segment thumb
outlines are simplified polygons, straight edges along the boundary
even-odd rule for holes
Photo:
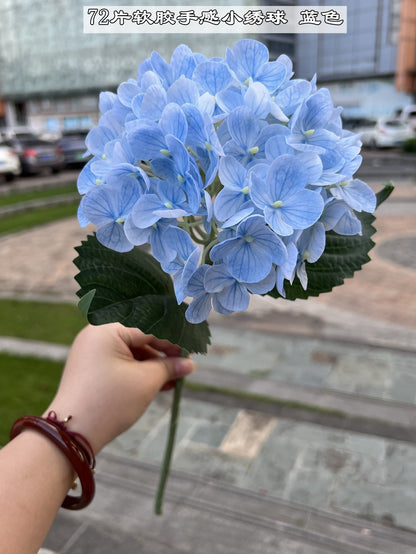
[[[170,381],[186,376],[196,369],[196,364],[191,358],[177,357],[159,357],[157,358],[149,359],[144,363],[147,365],[146,374],[151,378],[154,385],[158,390]]]

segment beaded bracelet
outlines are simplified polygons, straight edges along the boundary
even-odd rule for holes
[[[58,421],[57,417],[55,412],[51,411],[46,418],[30,415],[19,418],[13,425],[10,432],[10,439],[14,438],[27,428],[35,429],[51,440],[62,452],[67,458],[71,464],[80,481],[82,489],[81,497],[67,495],[62,505],[63,509],[78,510],[84,508],[92,501],[95,491],[95,486],[93,474],[95,471],[95,459],[93,451],[88,441],[81,434],[69,431],[66,427],[66,423],[73,417],[69,416],[62,421]]]

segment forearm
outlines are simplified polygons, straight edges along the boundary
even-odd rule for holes
[[[35,554],[40,547],[72,483],[73,477],[73,471],[67,459],[51,441],[36,431],[28,430],[18,436],[0,451],[0,527],[1,531],[0,540],[0,554]]]

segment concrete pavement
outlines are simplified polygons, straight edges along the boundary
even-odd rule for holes
[[[411,180],[398,183],[395,197],[379,210],[374,260],[345,285],[322,297],[294,303],[256,297],[247,313],[223,318],[212,316],[213,345],[208,356],[198,360],[201,369],[189,380],[192,390],[186,391],[163,518],[152,516],[152,505],[168,419],[170,395],[161,395],[145,415],[131,430],[107,447],[98,460],[97,495],[91,507],[79,514],[61,512],[44,546],[62,554],[123,552],[166,553],[293,553],[361,552],[386,553],[416,552],[415,479],[416,437],[416,281],[411,252],[416,230],[416,186]],[[0,290],[2,294],[53,299],[75,297],[73,249],[86,234],[71,219],[5,238],[0,243]],[[24,343],[33,354],[47,355],[44,345]],[[19,350],[21,345],[2,340],[0,348]],[[57,349],[53,355],[64,356],[66,351]]]

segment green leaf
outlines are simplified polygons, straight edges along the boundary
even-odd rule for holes
[[[388,181],[385,185],[383,189],[382,189],[376,194],[377,202],[377,207],[382,203],[390,196],[394,189],[394,186],[392,181]]]
[[[160,339],[165,339],[179,346],[188,352],[205,353],[210,342],[210,331],[207,323],[191,324],[185,319],[186,303],[178,305],[176,299],[171,278],[161,268],[159,264],[152,256],[137,248],[127,253],[117,253],[101,245],[95,236],[88,236],[76,250],[79,256],[73,262],[81,272],[75,277],[81,288],[76,294],[81,298],[79,306],[91,324],[98,325],[113,322],[119,322],[128,327],[136,327],[146,334],[151,334]]]
[[[306,299],[311,296],[318,296],[323,293],[331,291],[335,286],[342,285],[345,279],[350,277],[371,259],[368,254],[375,244],[371,238],[376,231],[373,225],[375,217],[367,212],[356,213],[362,224],[362,235],[347,236],[339,235],[332,231],[326,233],[326,245],[324,253],[318,261],[312,264],[306,262],[306,270],[308,277],[308,287],[304,290],[297,276],[291,284],[285,280],[284,288],[287,300]],[[391,183],[387,183],[385,187],[376,195],[378,206],[389,197],[394,188]],[[267,294],[275,298],[282,297],[275,288]]]
[[[85,318],[88,319],[88,314],[91,304],[96,292],[96,289],[91,289],[90,291],[83,296],[82,297],[78,303],[78,307]]]

